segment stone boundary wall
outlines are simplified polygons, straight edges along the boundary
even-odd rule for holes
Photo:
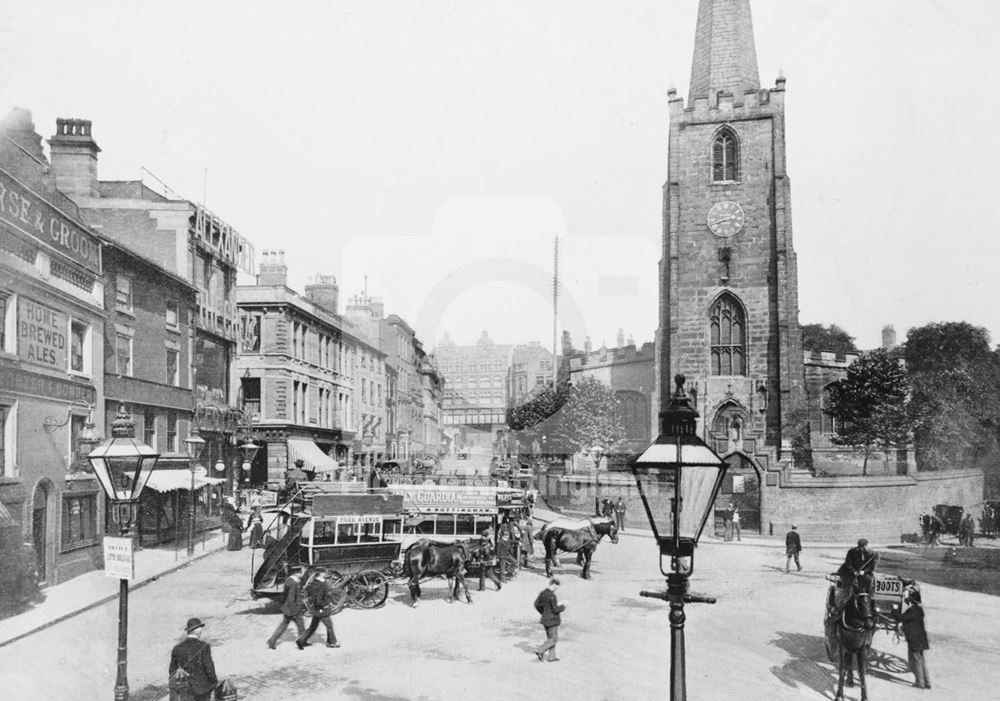
[[[848,543],[864,536],[874,543],[899,543],[903,535],[919,532],[918,516],[937,504],[961,505],[977,518],[983,502],[983,472],[971,469],[898,476],[881,475],[865,477],[819,478],[791,473],[768,473],[781,475],[777,486],[762,486],[762,535],[783,536],[794,522],[804,542],[830,542]],[[593,475],[541,475],[538,490],[550,505],[559,509],[587,513],[594,511],[595,498],[623,496],[627,507],[626,526],[649,528],[634,479],[625,473],[602,474],[596,483]],[[710,535],[712,526],[710,521],[704,535]]]

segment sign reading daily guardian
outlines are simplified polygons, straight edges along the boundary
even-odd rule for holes
[[[18,297],[17,337],[18,341],[18,356],[22,361],[57,369],[66,369],[67,347],[67,318],[64,313],[40,304],[24,297]]]
[[[56,208],[32,192],[5,172],[0,169],[0,219],[27,234],[50,245],[92,272],[100,272],[100,245],[97,239],[64,215]]]

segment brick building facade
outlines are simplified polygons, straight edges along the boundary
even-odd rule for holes
[[[0,499],[7,522],[0,548],[0,563],[5,575],[15,571],[22,539],[34,550],[36,569],[43,584],[56,584],[103,565],[100,541],[104,531],[104,499],[96,479],[87,469],[85,456],[91,448],[80,441],[90,416],[99,435],[104,407],[104,286],[100,237],[85,225],[75,204],[58,190],[29,111],[15,108],[0,124]]]

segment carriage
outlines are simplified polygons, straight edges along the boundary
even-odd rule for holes
[[[380,607],[387,599],[390,579],[399,573],[400,540],[387,539],[387,525],[398,521],[402,508],[402,497],[385,494],[316,493],[297,511],[284,512],[288,520],[279,526],[278,538],[269,538],[259,567],[252,561],[252,597],[281,597],[285,579],[298,567],[306,568],[305,583],[320,571],[328,572],[329,584],[340,604],[366,608]]]
[[[892,631],[896,629],[898,618],[902,611],[904,600],[910,591],[918,591],[919,588],[915,581],[901,576],[875,572],[874,577],[874,587],[873,600],[876,617],[876,625],[883,630]],[[841,583],[839,575],[835,573],[826,574],[826,579],[830,582],[826,602],[826,617],[828,617],[835,607]]]

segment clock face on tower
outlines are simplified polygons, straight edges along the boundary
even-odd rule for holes
[[[737,203],[732,201],[721,201],[712,206],[707,216],[707,224],[712,233],[721,237],[731,237],[740,231],[744,224],[744,213],[741,206]]]

